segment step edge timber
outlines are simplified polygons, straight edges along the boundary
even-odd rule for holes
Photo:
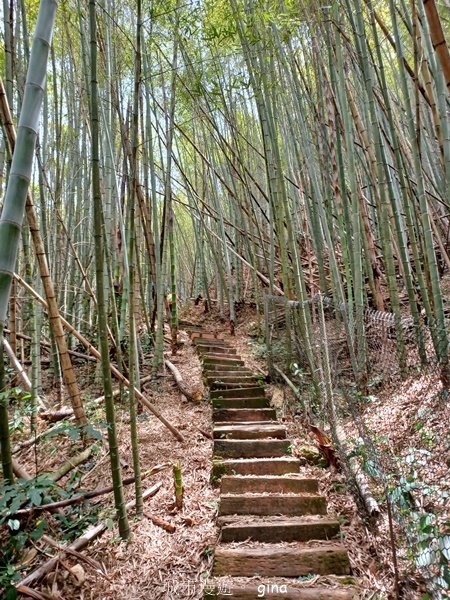
[[[200,337],[196,337],[191,340],[194,347],[198,347],[204,345],[218,345],[216,346],[222,345],[228,347],[234,347],[231,343],[224,338],[210,338]],[[201,333],[199,332],[192,332],[195,333]]]
[[[245,409],[252,410],[250,409],[260,410],[265,408],[270,409],[270,406],[262,399],[247,398],[243,399],[238,398],[234,399],[233,398],[228,401],[224,401],[223,399],[217,399],[217,401],[212,402],[213,410]]]
[[[318,494],[246,494],[241,493],[239,494],[220,494],[219,516],[232,515],[247,516],[245,515],[270,516],[292,516],[315,515],[327,515],[327,505],[325,496]]]
[[[269,488],[261,491],[271,492],[274,488],[281,487],[291,488],[288,493],[319,493],[318,479],[287,476],[272,476],[268,475],[254,476],[243,476],[223,475],[221,483],[221,494],[238,493],[232,490],[241,487],[243,494],[246,486],[250,489],[247,490],[258,492],[258,488],[262,488],[265,486]]]
[[[236,365],[233,364],[229,365],[217,364],[219,365],[210,364],[206,364],[203,369],[203,373],[214,373],[218,372],[223,373],[232,373],[249,372],[253,373],[253,371],[244,366]],[[222,372],[221,369],[225,369]],[[235,368],[235,371],[231,370]]]
[[[244,362],[242,358],[240,354],[234,354],[229,357],[231,358],[226,358],[224,354],[211,352],[206,352],[201,355],[200,360],[204,362],[205,360],[212,359],[230,361],[241,361],[243,364]]]
[[[270,403],[270,399],[265,396],[264,389],[259,386],[249,386],[247,387],[228,388],[214,389],[215,390],[210,389],[210,394],[209,392],[210,399],[220,399],[218,398],[226,399],[228,398],[247,399],[251,397],[264,398]]]
[[[213,423],[233,423],[248,422],[248,417],[252,416],[253,419],[261,417],[259,421],[252,421],[255,422],[276,422],[276,413],[274,409],[270,408],[265,409],[255,408],[220,408],[216,409],[213,409],[213,413],[212,417]],[[231,411],[235,411],[237,410],[242,411],[267,411],[264,413],[260,413],[252,414],[249,412],[246,414],[242,413],[228,412]],[[230,420],[222,420],[227,417]]]
[[[265,421],[214,421],[213,426],[214,428],[219,427],[226,427],[227,425],[234,426],[238,426],[243,425],[241,426],[256,425],[265,425],[270,426],[268,425],[274,426],[280,422],[276,420],[267,420]],[[247,410],[245,409],[228,409],[231,410]],[[248,409],[251,410],[262,410],[260,409]]]
[[[220,543],[226,543],[239,542],[247,540],[255,541],[263,543],[296,542],[308,542],[314,540],[333,540],[339,535],[340,529],[340,525],[339,521],[331,519],[321,519],[316,517],[314,520],[303,520],[297,517],[285,518],[276,522],[264,522],[264,518],[249,519],[241,522],[221,523]]]
[[[232,353],[233,355],[237,354],[237,349],[225,344],[218,344],[212,343],[206,344],[197,344],[195,347],[196,352],[200,355],[200,360],[204,356],[210,354],[220,354],[224,351]]]
[[[263,439],[267,438],[274,439],[286,439],[287,433],[286,428],[281,425],[271,424],[267,424],[259,426],[239,426],[237,423],[230,426],[222,426],[218,427],[214,424],[213,431],[213,439]]]
[[[214,456],[225,456],[237,458],[241,457],[243,458],[252,456],[256,458],[261,457],[273,457],[286,455],[290,455],[291,447],[291,443],[289,439],[214,439],[213,446],[213,452]]]
[[[253,600],[260,597],[266,598],[270,600],[357,600],[360,596],[355,588],[348,589],[332,587],[317,586],[311,587],[294,588],[289,582],[284,579],[278,578],[262,579],[258,582],[245,583],[239,584],[231,582],[227,577],[225,582],[216,585],[210,581],[204,591],[203,600],[223,600],[226,596],[237,600]],[[213,578],[217,580],[221,578]]]
[[[241,577],[258,575],[262,577],[296,577],[310,574],[325,575],[330,574],[345,575],[350,573],[350,565],[347,550],[343,545],[334,543],[315,545],[308,545],[299,543],[294,546],[281,547],[270,544],[254,547],[229,548],[225,545],[217,545],[214,559],[212,573],[215,576],[225,575]]]
[[[257,374],[253,371],[244,367],[240,367],[235,370],[227,369],[223,370],[217,369],[213,370],[209,370],[203,375],[208,378],[217,377],[252,377],[261,380],[262,378]]]
[[[250,474],[256,476],[270,469],[272,474],[275,470],[275,474],[298,473],[301,465],[299,459],[289,456],[284,457],[264,458],[226,459],[228,458],[218,459],[213,457],[213,463],[211,473],[211,481],[214,485],[218,485],[222,476],[229,474],[236,474],[239,470],[243,470],[245,474]]]

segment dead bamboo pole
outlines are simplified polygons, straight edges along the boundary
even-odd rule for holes
[[[145,397],[136,387],[134,389],[136,397],[140,403],[144,406],[162,422],[180,442],[184,442],[184,438],[179,431],[166,420],[159,412]],[[80,341],[90,354],[92,354],[97,360],[101,360],[100,352],[69,323],[61,316],[61,322],[65,329]],[[24,287],[46,310],[48,308],[46,301],[28,284],[18,275],[13,275],[23,288]],[[112,374],[128,388],[130,387],[129,381],[114,365],[110,363],[110,367]]]

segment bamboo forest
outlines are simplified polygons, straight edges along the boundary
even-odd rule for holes
[[[439,600],[450,597],[450,0],[185,0],[1,0],[0,115],[0,598],[49,600],[227,600]]]

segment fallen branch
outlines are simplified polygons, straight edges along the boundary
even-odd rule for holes
[[[18,585],[16,589],[19,593],[34,599],[37,600],[56,600],[56,597],[52,595],[47,594],[47,593],[44,595],[24,585]]]
[[[197,427],[197,429],[202,436],[204,436],[206,439],[211,440],[213,439],[213,435],[210,433],[202,429]]]
[[[380,509],[378,504],[371,492],[365,473],[364,473],[360,464],[356,457],[348,458],[350,453],[346,443],[345,434],[341,426],[337,425],[336,428],[336,436],[343,452],[346,456],[357,487],[364,504],[369,515],[373,517],[378,517],[380,513]]]
[[[63,551],[67,554],[71,556],[76,558],[82,562],[84,562],[109,581],[111,581],[111,579],[105,572],[102,564],[88,556],[85,556],[81,553],[75,550],[66,548],[58,542],[52,538],[44,534],[41,539],[45,542],[59,551]],[[76,577],[76,576],[68,566],[61,560],[61,564],[70,572]]]
[[[95,445],[95,444],[90,446],[74,457],[70,459],[65,463],[56,471],[48,474],[48,478],[55,482],[63,477],[73,469],[81,464],[89,458]]]
[[[27,471],[16,459],[12,458],[12,463],[13,471],[16,476],[25,480],[30,480],[33,478],[32,477]]]
[[[69,354],[77,358],[84,359],[82,360],[92,361],[96,362],[96,358],[92,356],[78,352],[74,350],[67,350],[68,354]],[[16,332],[15,334],[18,339],[22,339],[29,342],[33,341],[31,337],[22,333]],[[45,347],[47,350],[51,350],[51,343],[45,340],[40,339],[40,345]],[[10,334],[10,330],[6,328],[3,330],[5,334]]]
[[[192,401],[200,401],[202,397],[201,393],[198,389],[194,391],[190,390],[185,383],[179,371],[175,365],[167,359],[164,360],[165,364],[171,372],[180,391],[186,398]]]
[[[113,491],[113,486],[107,486],[107,487],[80,494],[74,497],[50,503],[17,510],[17,511],[8,515],[8,519],[14,516],[18,517],[30,514],[31,513],[37,513],[45,511],[50,512],[68,506],[80,503],[93,498],[107,494]],[[170,467],[172,463],[163,463],[165,464],[155,466],[154,468],[142,474],[142,479],[160,472],[164,469]],[[122,484],[127,485],[134,483],[136,477],[131,477],[123,479]]]
[[[152,375],[147,375],[140,380],[140,384],[141,386],[148,382],[152,380]],[[102,395],[93,400],[92,403],[97,404],[101,404],[104,400],[104,395]],[[113,398],[117,397],[120,393],[121,389],[120,387],[113,390]]]
[[[19,377],[25,390],[31,393],[32,389],[32,385],[30,380],[25,370],[15,354],[8,341],[3,336],[3,346],[9,359],[11,364],[15,370]],[[38,398],[38,401],[41,407],[45,409],[46,407],[44,403],[41,398]]]
[[[146,511],[144,509],[144,515],[154,524],[160,527],[166,531],[170,533],[174,533],[176,530],[176,526],[156,516],[152,515]]]
[[[301,393],[300,392],[294,384],[284,373],[278,366],[274,365],[274,369],[282,378],[288,386],[293,392],[297,399],[302,399]]]
[[[61,425],[57,424],[51,427],[27,440],[16,445],[12,450],[12,454],[15,454],[28,447],[33,445],[40,439],[45,436],[49,434]],[[141,386],[146,383],[152,379],[151,375],[143,377],[140,381]],[[103,395],[91,401],[95,404],[100,404],[105,400]],[[120,388],[116,388],[113,392],[113,397],[118,396],[120,392]],[[69,416],[68,420],[74,420],[72,409],[66,409],[72,411],[67,415]]]
[[[39,418],[51,422],[56,422],[64,419],[73,415],[73,409],[69,408],[70,407],[66,407],[59,410],[47,410],[38,414]]]
[[[2,339],[4,348],[7,354],[12,366],[15,370],[22,382],[24,388],[30,393],[32,388],[31,382],[27,374],[15,354],[8,341],[3,337]]]
[[[50,572],[56,567],[59,561],[72,551],[79,551],[84,548],[92,541],[104,533],[107,529],[107,525],[105,522],[88,528],[82,535],[69,545],[65,546],[61,546],[61,551],[55,556],[47,561],[37,569],[32,572],[16,585],[16,589],[19,590],[20,586],[27,586],[32,583],[37,581]],[[143,497],[144,500],[155,495],[161,487],[163,483],[159,482],[144,492]],[[126,504],[126,509],[129,510],[135,505],[135,499]]]
[[[181,433],[164,418],[159,412],[144,396],[137,388],[134,388],[136,399],[162,422],[180,442],[185,442],[184,438]],[[63,327],[83,344],[89,353],[93,355],[97,360],[101,361],[101,353],[71,325],[62,317],[60,317]],[[35,298],[44,308],[48,309],[47,302],[28,284],[18,275],[14,274],[15,279],[19,282],[21,286],[31,293]],[[130,383],[126,377],[110,362],[109,366],[112,374],[128,388],[130,387]]]

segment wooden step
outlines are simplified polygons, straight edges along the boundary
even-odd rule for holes
[[[218,391],[222,391],[235,390],[232,394],[240,396],[247,395],[246,390],[249,389],[251,390],[249,395],[264,395],[265,391],[263,387],[259,385],[257,381],[250,378],[249,380],[242,382],[231,381],[225,382],[218,380],[213,383],[208,387],[212,387],[211,392]],[[257,392],[254,388],[259,387],[259,389]],[[240,394],[238,394],[238,390],[242,390]],[[244,390],[245,394],[242,393]]]
[[[241,387],[234,387],[218,390],[214,390],[210,391],[210,398],[240,398],[259,397],[263,397],[265,393],[264,387],[260,386],[245,386]]]
[[[221,397],[217,398],[212,398],[212,404],[214,409],[227,409],[250,408],[268,408],[270,403],[268,399],[264,397],[236,398],[226,398]]]
[[[295,517],[289,518],[281,517],[276,520],[268,520],[263,517],[242,517],[235,522],[223,523],[221,530],[221,542],[226,543],[244,541],[248,539],[258,542],[270,543],[285,542],[303,542],[311,540],[328,540],[337,536],[340,530],[340,525],[338,521],[333,519],[307,516],[309,517]],[[220,517],[219,523],[226,520],[226,517]]]
[[[286,438],[286,430],[285,426],[277,424],[266,424],[234,425],[215,426],[213,432],[213,437],[216,439],[252,439],[273,438],[282,439]]]
[[[272,420],[248,421],[237,420],[237,422],[223,421],[214,421],[213,427],[223,427],[244,426],[251,426],[249,427],[256,426],[266,425],[273,426],[283,426],[277,420],[272,419]],[[263,409],[251,409],[258,411]],[[238,410],[245,410],[243,409],[235,409]]]
[[[220,379],[224,377],[255,377],[254,372],[244,368],[238,369],[240,370],[235,369],[231,370],[205,370],[204,375],[207,379],[212,378]]]
[[[208,353],[202,355],[201,359],[204,365],[231,365],[235,365],[244,366],[244,362],[239,355],[232,355],[218,354]]]
[[[213,411],[212,417],[214,422],[237,422],[274,421],[276,420],[276,411],[272,408],[264,408],[260,409],[256,408],[225,408],[223,409],[218,409]]]
[[[281,547],[274,545],[268,545],[253,547],[230,548],[220,545],[216,548],[212,572],[213,576],[250,577],[257,575],[261,577],[298,577],[311,574],[324,575],[328,574],[343,575],[349,574],[350,566],[347,552],[344,546],[337,544],[326,544],[314,546],[308,546],[300,543],[293,546]]]
[[[270,495],[258,494],[247,495],[241,494],[221,494],[219,510],[219,515],[247,515],[270,516],[282,515],[291,516],[318,515],[322,515],[326,514],[326,497],[316,494],[299,494],[295,495],[277,494]]]
[[[231,347],[229,343],[224,339],[216,338],[212,339],[206,339],[202,337],[198,337],[192,340],[195,347],[208,346],[212,345],[214,346]]]
[[[240,378],[244,377],[248,378],[251,377],[259,381],[261,379],[256,375],[249,369],[242,368],[231,370],[232,369],[225,370],[221,370],[217,369],[212,371],[205,370],[204,376],[208,379],[212,379],[214,378],[218,379],[227,378],[229,379],[235,377]]]
[[[233,364],[212,364],[204,365],[203,372],[209,374],[213,374],[217,372],[223,373],[232,372],[238,373],[243,372],[247,372],[252,373],[252,371],[246,367]]]
[[[250,371],[217,371],[205,373],[205,378],[209,381],[213,382],[217,380],[222,381],[227,383],[232,382],[230,383],[236,382],[236,387],[240,386],[242,382],[252,382],[254,386],[258,384],[261,381],[260,378]]]
[[[292,457],[284,457],[282,458],[258,459],[245,459],[237,460],[231,459],[213,460],[212,479],[216,482],[224,475],[281,475],[289,473],[299,473],[300,461]]]
[[[316,586],[307,588],[303,587],[295,588],[290,581],[279,579],[269,579],[238,584],[231,583],[228,577],[222,583],[219,578],[219,584],[208,583],[205,587],[203,600],[224,600],[229,597],[232,600],[254,600],[258,598],[263,598],[271,600],[356,600],[360,597],[358,593],[354,588],[350,589],[345,589],[333,587],[322,587]]]
[[[210,354],[214,354],[237,355],[237,349],[225,346],[207,345],[203,346],[197,346],[197,350],[200,355]]]
[[[211,390],[220,389],[226,389],[240,387],[252,387],[258,385],[259,381],[252,375],[250,376],[245,374],[240,377],[235,375],[227,377],[221,376],[219,377],[214,375],[206,377],[206,381],[208,386]]]
[[[318,493],[318,483],[317,479],[307,478],[302,478],[298,476],[227,476],[222,477],[221,486],[221,493],[229,494],[256,493],[276,493],[280,494],[287,493]]]
[[[227,440],[215,439],[213,447],[213,452],[215,456],[219,456],[225,458],[258,458],[279,457],[290,453],[291,444],[290,440],[257,440],[243,440],[239,439],[235,440]]]
[[[204,331],[205,330],[201,330],[193,331],[191,329],[191,333],[190,335],[192,340],[194,341],[194,340],[199,338],[207,340],[214,340],[216,339],[223,340],[224,338],[223,334],[216,334]]]

